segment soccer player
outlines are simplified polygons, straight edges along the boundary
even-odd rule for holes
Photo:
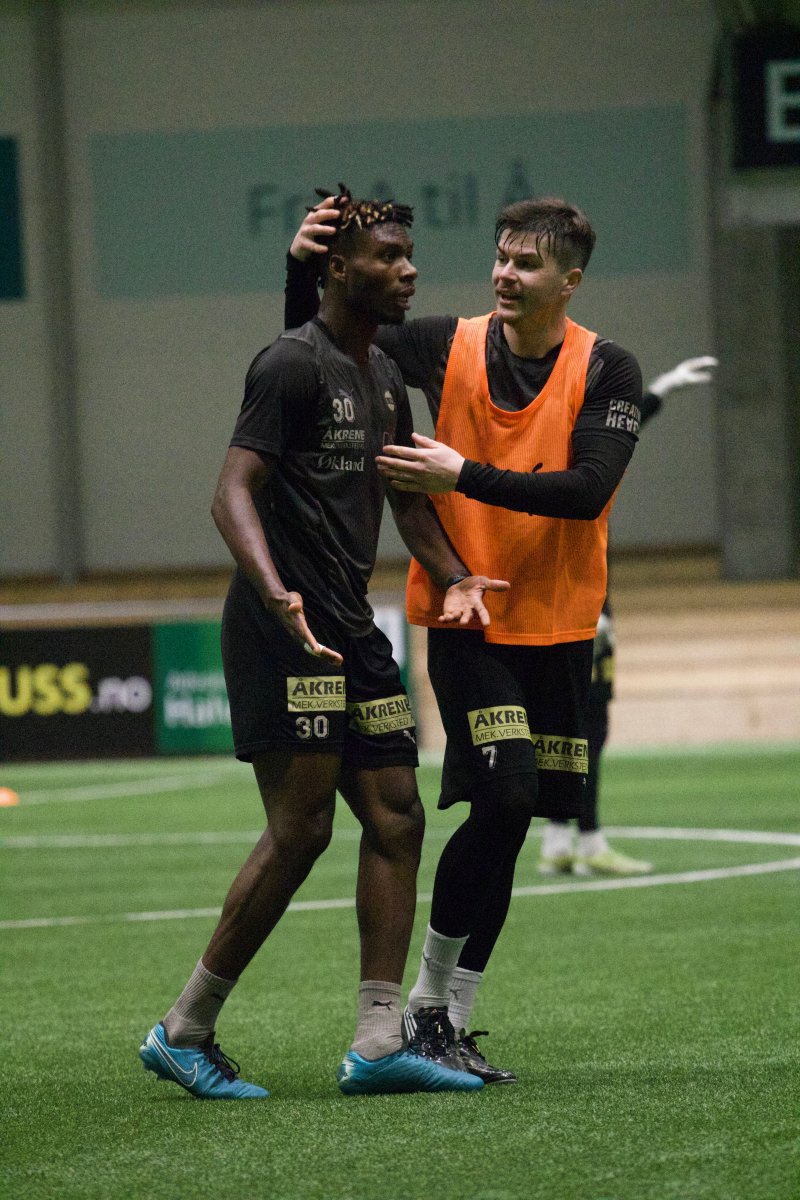
[[[612,608],[607,594],[598,623],[593,646],[593,659],[588,718],[588,772],[583,807],[577,819],[577,840],[573,841],[572,824],[566,820],[551,820],[545,825],[538,869],[544,875],[560,874],[624,876],[650,873],[653,864],[621,853],[610,845],[600,824],[598,808],[601,757],[609,732],[609,705],[613,697],[615,637]],[[719,364],[711,355],[686,359],[650,382],[641,400],[641,425],[645,424],[660,411],[663,401],[671,392],[684,387],[709,382],[712,369]]]
[[[412,422],[407,396],[397,366],[372,343],[378,324],[401,326],[414,292],[410,208],[340,196],[340,222],[326,261],[320,316],[284,335],[256,357],[247,374],[244,401],[217,485],[212,515],[237,564],[223,612],[222,645],[236,756],[253,764],[268,826],[230,887],[217,928],[181,995],[139,1048],[145,1067],[202,1098],[265,1098],[266,1089],[237,1079],[238,1067],[219,1049],[214,1032],[221,1007],[330,840],[337,788],[362,826],[356,898],[361,944],[361,978],[355,1036],[338,1072],[339,1087],[347,1094],[411,1091],[473,1090],[482,1080],[424,1056],[402,1042],[400,988],[412,926],[424,815],[415,784],[416,749],[412,715],[388,641],[375,625],[366,594],[376,552],[385,487],[374,461],[384,443],[408,442]],[[396,495],[389,496],[400,534],[440,589],[442,623],[488,622],[483,593],[508,588],[507,582],[472,575],[454,550],[427,498]]]
[[[424,390],[435,426],[436,440],[413,434],[415,448],[387,445],[377,460],[382,474],[400,493],[430,493],[444,527],[471,571],[492,558],[513,586],[507,594],[487,598],[493,624],[443,628],[437,618],[442,589],[418,559],[412,560],[407,591],[408,620],[428,627],[428,670],[447,737],[439,806],[468,802],[470,814],[450,838],[439,861],[419,974],[409,996],[406,1025],[439,1061],[461,1060],[486,1082],[514,1082],[514,1073],[490,1065],[467,1030],[476,993],[509,908],[515,864],[533,816],[573,819],[581,810],[588,765],[586,725],[593,639],[606,590],[607,514],[637,440],[642,387],[639,366],[629,352],[570,321],[566,311],[592,253],[596,235],[583,212],[558,198],[542,198],[509,205],[496,218],[493,278],[496,311],[471,320],[436,316],[378,330],[376,341],[399,365],[406,383]],[[305,218],[291,246],[287,282],[287,325],[315,310],[314,272],[301,262],[317,263],[338,217],[337,198],[329,197]]]

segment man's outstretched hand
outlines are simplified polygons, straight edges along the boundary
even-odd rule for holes
[[[441,623],[457,623],[462,626],[467,625],[476,616],[485,628],[490,624],[490,615],[483,601],[485,591],[508,591],[511,584],[507,581],[488,578],[484,576],[469,576],[450,587],[445,594],[442,613],[438,618]]]
[[[445,444],[423,435],[412,433],[415,447],[392,445],[384,446],[381,454],[375,460],[380,474],[397,490],[431,495],[452,492],[455,488],[465,460],[459,453]]]

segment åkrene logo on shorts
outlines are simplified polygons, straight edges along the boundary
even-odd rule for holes
[[[565,738],[551,735],[532,734],[538,770],[557,770],[584,774],[588,774],[588,743],[586,739]]]
[[[349,728],[364,735],[370,736],[412,728],[414,723],[408,696],[403,693],[378,700],[347,704],[348,722]]]
[[[473,745],[477,746],[497,741],[517,738],[531,739],[525,707],[505,705],[507,706],[496,706],[468,711],[468,718]]]
[[[320,712],[341,711],[345,710],[345,677],[328,675],[317,677],[287,677],[287,712]]]

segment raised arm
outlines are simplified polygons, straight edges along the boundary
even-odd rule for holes
[[[287,270],[285,292],[284,325],[286,329],[298,327],[315,316],[319,308],[320,299],[317,286],[319,258],[327,253],[327,242],[334,232],[341,212],[336,206],[334,197],[330,196],[320,201],[304,218],[293,239],[287,257]]]
[[[657,376],[648,384],[642,399],[641,415],[643,425],[661,410],[663,400],[674,391],[690,386],[712,382],[714,369],[718,366],[718,359],[708,355],[694,357],[681,361],[672,369]]]

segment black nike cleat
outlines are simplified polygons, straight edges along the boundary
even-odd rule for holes
[[[412,1013],[407,1010],[404,1016],[404,1026],[408,1036],[408,1048],[418,1055],[457,1072],[466,1072],[467,1068],[459,1049],[446,1007],[423,1007]]]
[[[488,1031],[475,1031],[468,1033],[462,1030],[457,1042],[457,1047],[465,1068],[468,1072],[482,1078],[485,1084],[500,1083],[512,1083],[517,1082],[517,1077],[512,1071],[499,1068],[488,1063],[486,1059],[479,1049],[475,1038],[488,1036]]]

